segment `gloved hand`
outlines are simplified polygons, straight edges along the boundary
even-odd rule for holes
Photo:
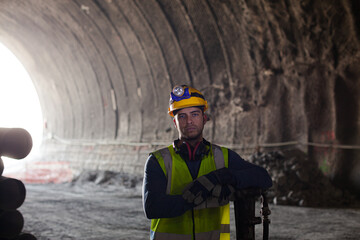
[[[215,208],[221,206],[223,206],[229,203],[229,201],[234,201],[235,199],[235,189],[230,185],[219,185],[219,184],[214,187],[212,191],[212,195],[209,197],[203,202],[195,207],[194,209],[198,209],[196,210],[207,208]]]
[[[213,174],[215,177],[218,184],[223,185],[236,185],[236,180],[234,176],[233,176],[228,168],[225,167],[214,171],[208,174]]]
[[[235,179],[231,173],[228,168],[222,168],[217,170],[216,170],[205,175],[201,176],[186,186],[183,192],[182,196],[188,203],[192,203],[196,206],[201,204],[203,202],[208,198],[212,196],[216,198],[230,194],[229,186],[236,183]],[[222,188],[223,185],[229,185],[223,189]]]
[[[235,192],[236,192],[235,188],[230,185],[223,185],[221,189],[221,190],[220,194],[218,198],[219,204],[221,206],[226,205],[230,201],[235,199]]]
[[[200,204],[210,197],[212,191],[215,186],[215,184],[210,180],[209,179],[207,175],[203,175],[196,179],[194,181],[187,185],[183,191],[182,197],[189,203],[193,203],[196,206]]]

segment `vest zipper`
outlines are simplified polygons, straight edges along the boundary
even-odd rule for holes
[[[192,215],[193,229],[193,240],[197,240],[195,238],[195,226],[194,213],[194,209],[192,209]]]

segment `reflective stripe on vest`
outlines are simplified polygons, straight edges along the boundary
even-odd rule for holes
[[[172,179],[172,158],[169,150],[167,149],[169,148],[165,148],[160,150],[159,149],[160,154],[161,154],[164,161],[166,171],[168,180],[166,193],[169,194],[170,194],[171,188],[171,181],[169,181],[169,179]]]
[[[162,239],[187,240],[191,240],[193,236],[193,224],[195,224],[195,236],[196,240],[217,240],[222,239],[226,240],[230,239],[230,207],[228,203],[226,206],[189,210],[180,216],[172,218],[153,219],[151,222],[151,239],[162,240]],[[186,185],[193,181],[190,173],[185,161],[175,152],[172,145],[168,147],[152,153],[157,159],[167,178],[168,179],[166,193],[170,195],[181,195],[183,190]],[[203,158],[200,167],[198,177],[220,168],[228,167],[228,150],[212,144],[211,150],[207,156]],[[192,211],[194,215],[192,218]]]

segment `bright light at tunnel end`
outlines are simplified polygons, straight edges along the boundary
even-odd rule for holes
[[[2,157],[5,166],[4,173],[11,171],[16,171],[14,168],[24,167],[24,161],[29,159],[36,154],[39,149],[42,140],[43,128],[43,120],[42,113],[37,93],[30,77],[24,67],[11,51],[0,42],[0,123],[0,127],[9,128],[24,128],[31,134],[33,142],[33,147],[29,155],[23,160],[14,160]]]

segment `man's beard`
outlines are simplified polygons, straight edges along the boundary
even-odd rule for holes
[[[190,141],[199,139],[201,137],[201,133],[197,134],[198,135],[188,137],[188,136],[183,137],[184,140],[186,140]]]
[[[183,140],[191,141],[196,140],[198,140],[200,138],[202,138],[202,130],[204,129],[200,129],[196,135],[190,136],[186,134],[183,134],[183,138],[182,136]]]

